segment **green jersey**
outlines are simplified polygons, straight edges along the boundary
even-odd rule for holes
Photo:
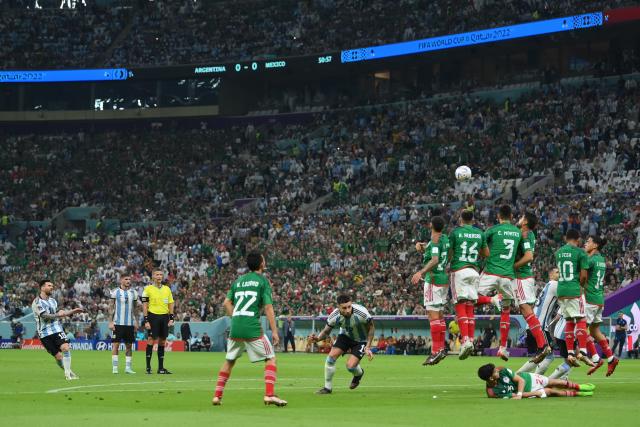
[[[603,283],[606,272],[606,265],[605,258],[600,253],[596,253],[588,258],[588,280],[585,292],[586,302],[590,304],[602,306],[604,305],[604,294]]]
[[[521,250],[518,251],[518,259],[522,257],[528,251],[532,252],[532,255],[535,251],[536,239],[535,235],[532,231],[528,231],[526,238],[523,234],[522,239],[522,245]],[[529,262],[516,270],[516,278],[520,279],[524,279],[534,277],[532,266],[532,262]]]
[[[448,285],[448,276],[446,272],[446,267],[448,259],[449,243],[448,237],[444,234],[440,236],[438,243],[434,245],[432,241],[429,242],[426,247],[423,256],[423,265],[426,265],[433,257],[437,256],[439,260],[438,264],[425,276],[425,280],[427,283],[431,283],[438,286],[444,286]]]
[[[255,272],[250,272],[239,277],[233,284],[226,297],[233,302],[234,307],[231,320],[230,338],[250,340],[260,338],[263,334],[260,322],[261,311],[265,305],[272,304],[272,291],[269,282],[262,274]]]
[[[488,396],[500,398],[510,398],[512,395],[517,393],[517,384],[514,379],[516,374],[511,369],[503,368],[499,372],[499,378],[495,386],[488,389]],[[532,388],[532,378],[530,374],[525,372],[517,374],[525,381],[525,387],[523,392],[530,392]]]
[[[485,245],[485,237],[483,231],[471,225],[464,225],[456,228],[449,234],[449,243],[453,251],[451,262],[451,270],[456,271],[467,267],[471,267],[477,270],[480,270],[479,251]]]
[[[486,246],[488,246],[490,253],[485,266],[485,273],[498,276],[514,279],[515,277],[514,267],[513,267],[518,250],[521,250],[522,240],[522,235],[520,229],[509,223],[501,223],[490,228],[485,232]]]
[[[555,255],[557,267],[559,271],[559,277],[557,289],[557,294],[558,298],[576,298],[581,296],[580,275],[580,271],[588,269],[588,258],[583,249],[567,244],[566,244],[557,251]]]

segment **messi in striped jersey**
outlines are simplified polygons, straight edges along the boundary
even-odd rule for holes
[[[373,355],[370,349],[375,331],[373,320],[367,309],[361,305],[352,303],[350,296],[345,294],[339,296],[337,300],[339,308],[335,309],[328,317],[326,326],[317,336],[313,335],[309,338],[313,342],[323,341],[335,327],[339,327],[339,334],[328,355],[325,364],[325,385],[316,394],[330,394],[332,390],[332,379],[336,370],[336,362],[338,358],[347,352],[351,353],[346,365],[348,371],[354,375],[349,388],[354,390],[359,384],[365,372],[360,365],[360,361],[365,354],[372,361]]]
[[[120,280],[120,286],[110,292],[110,297],[113,301],[112,312],[113,310],[113,317],[109,324],[109,328],[113,331],[112,354],[112,373],[118,374],[118,365],[119,343],[124,342],[126,350],[126,364],[125,373],[130,374],[136,374],[132,369],[132,345],[135,340],[135,316],[134,309],[136,306],[138,298],[138,294],[136,290],[131,289],[131,278],[127,275],[123,275]]]
[[[43,280],[39,282],[40,292],[33,302],[32,307],[36,323],[36,329],[42,344],[45,348],[56,360],[59,366],[64,369],[66,380],[74,380],[79,378],[71,369],[71,356],[68,340],[59,319],[66,317],[85,311],[79,307],[71,310],[58,310],[58,305],[56,300],[52,297],[54,286],[52,282],[48,280]]]
[[[533,310],[536,317],[539,321],[543,331],[549,344],[553,343],[552,327],[558,320],[556,317],[559,308],[558,304],[557,291],[559,272],[557,268],[552,268],[549,272],[549,280],[541,291],[537,299]],[[552,351],[541,362],[527,361],[517,372],[534,372],[537,374],[544,375],[549,366],[554,359]]]

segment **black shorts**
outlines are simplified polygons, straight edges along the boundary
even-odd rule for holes
[[[119,325],[115,325],[113,337],[113,342],[123,342],[127,344],[131,344],[135,341],[135,337],[134,326]]]
[[[44,347],[48,353],[54,356],[60,352],[60,348],[64,343],[70,343],[64,332],[60,332],[41,338],[41,342]]]
[[[346,335],[340,334],[333,345],[333,347],[341,349],[345,353],[350,353],[360,359],[365,355],[364,350],[366,346],[366,342],[359,342],[352,339]]]
[[[169,314],[158,314],[148,313],[147,317],[151,327],[149,334],[152,338],[159,338],[166,339],[168,335],[168,330]]]
[[[561,357],[566,359],[568,357],[568,353],[566,344],[565,340],[557,339],[556,337],[556,343],[558,346],[560,353]]]

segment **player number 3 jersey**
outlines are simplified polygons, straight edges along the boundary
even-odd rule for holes
[[[515,274],[513,265],[518,251],[522,251],[522,231],[512,224],[508,223],[501,223],[490,228],[486,231],[485,236],[490,253],[485,266],[485,273],[498,276],[514,279]]]
[[[272,304],[272,290],[268,280],[261,274],[254,272],[250,272],[239,277],[233,284],[226,297],[233,302],[234,307],[231,319],[230,339],[251,340],[259,338],[263,335],[263,331],[260,322],[261,311],[265,305]]]

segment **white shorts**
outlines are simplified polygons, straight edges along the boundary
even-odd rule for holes
[[[549,378],[545,376],[533,373],[530,373],[531,378],[532,382],[531,387],[531,392],[534,392],[542,390],[546,387],[548,386]]]
[[[585,315],[587,324],[597,324],[602,323],[603,306],[595,305],[586,303],[585,308]]]
[[[453,302],[456,303],[461,300],[465,300],[476,301],[478,298],[478,292],[479,274],[474,268],[464,268],[450,274],[450,283]]]
[[[536,294],[535,278],[527,278],[525,279],[514,279],[512,283],[514,287],[514,291],[516,298],[516,304],[518,305],[527,304],[532,306],[535,305],[537,299]]]
[[[568,298],[558,299],[559,313],[566,319],[581,318],[585,318],[585,303],[583,297],[578,297],[576,298]]]
[[[425,308],[429,311],[443,311],[447,301],[448,286],[438,286],[430,284],[424,282],[424,304]]]
[[[493,291],[502,294],[503,298],[503,301],[508,301],[503,305],[507,306],[510,305],[510,301],[514,301],[516,299],[513,290],[512,279],[505,277],[485,273],[480,274],[478,292],[481,295],[488,295]]]
[[[261,337],[251,341],[238,341],[228,338],[227,347],[226,359],[230,361],[238,359],[242,354],[245,349],[246,349],[250,362],[257,362],[271,359],[275,357],[274,349],[268,338],[264,335]]]

